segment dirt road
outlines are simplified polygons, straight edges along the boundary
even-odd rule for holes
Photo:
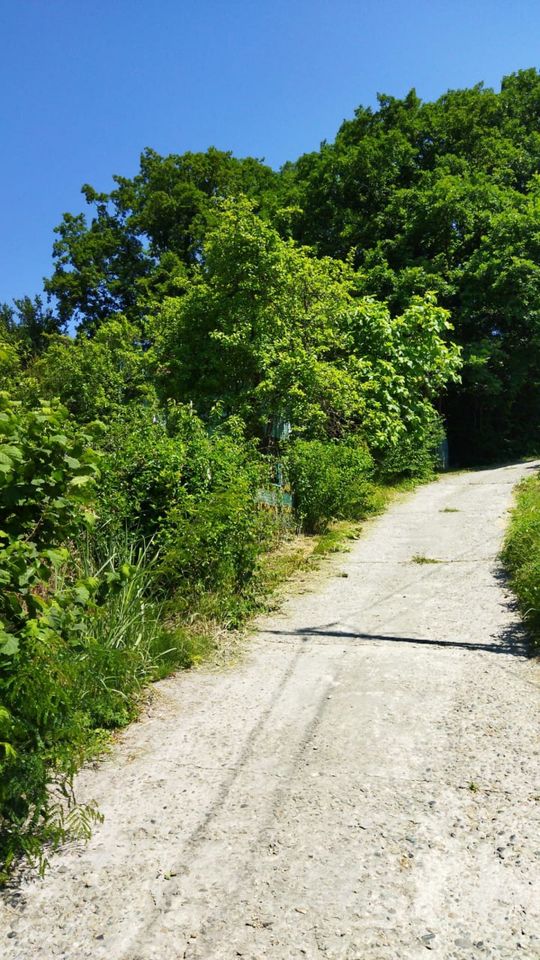
[[[496,561],[514,483],[532,469],[526,465],[446,477],[418,491],[371,523],[350,553],[336,558],[334,573],[311,592],[289,599],[279,614],[262,622],[240,665],[224,672],[200,671],[165,681],[147,717],[126,731],[111,759],[80,777],[79,795],[96,798],[106,818],[87,847],[73,846],[56,856],[44,881],[30,879],[3,909],[3,960],[151,960],[231,960],[240,956],[250,960],[414,960],[431,955],[441,958],[514,960],[540,958],[540,897],[539,668],[522,654],[520,628]]]

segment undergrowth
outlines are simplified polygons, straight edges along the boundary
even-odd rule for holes
[[[85,759],[100,754],[112,732],[136,718],[149,683],[212,657],[222,662],[233,659],[238,647],[239,628],[274,601],[278,587],[298,571],[316,567],[323,555],[341,550],[358,533],[360,521],[382,510],[401,485],[386,488],[378,481],[372,457],[360,442],[292,441],[283,457],[292,488],[292,509],[282,500],[279,486],[264,507],[259,494],[271,485],[276,459],[261,453],[234,421],[211,433],[190,409],[176,409],[168,427],[149,410],[128,411],[106,427],[98,423],[81,432],[58,402],[27,409],[6,394],[0,396],[0,581],[0,850],[0,883],[7,880],[14,864],[23,856],[44,870],[49,852],[70,836],[87,837],[99,813],[92,805],[78,805],[73,789],[74,776]]]
[[[528,628],[532,648],[536,652],[540,652],[540,477],[534,476],[522,481],[517,490],[516,501],[506,537],[502,555],[503,562],[509,574],[511,587],[517,598],[520,609]]]

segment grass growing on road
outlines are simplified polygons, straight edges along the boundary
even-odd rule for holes
[[[517,489],[516,503],[512,515],[502,554],[502,559],[509,574],[511,587],[517,597],[521,612],[528,627],[533,648],[540,653],[540,477],[534,476],[522,482]]]

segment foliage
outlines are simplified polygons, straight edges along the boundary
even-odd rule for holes
[[[51,337],[47,349],[31,367],[29,373],[35,381],[35,389],[40,397],[58,397],[79,423],[115,416],[125,405],[135,401],[152,400],[153,390],[148,371],[147,355],[136,329],[120,316],[102,324],[91,340],[82,334],[74,339],[66,336]]]
[[[456,375],[459,363],[458,351],[443,339],[449,327],[447,314],[435,304],[434,297],[416,298],[399,318],[392,319],[386,306],[371,299],[354,297],[355,277],[348,266],[329,259],[314,259],[310,252],[280,238],[277,232],[258,218],[247,201],[227,201],[216,212],[202,249],[202,266],[185,296],[166,300],[157,329],[156,360],[162,395],[185,401],[191,398],[206,416],[218,405],[228,413],[242,417],[251,433],[263,440],[276,420],[288,418],[297,433],[313,437],[341,437],[359,432],[377,450],[393,444],[405,429],[419,435],[432,416],[431,399]]]
[[[423,103],[412,90],[403,100],[381,94],[377,111],[360,107],[340,129],[334,142],[286,167],[284,202],[293,203],[303,211],[292,223],[296,239],[314,246],[320,256],[354,257],[364,292],[389,301],[393,315],[402,311],[412,295],[435,291],[441,304],[451,310],[457,342],[463,346],[465,362],[462,383],[450,390],[443,408],[449,422],[450,449],[457,461],[471,463],[535,449],[540,440],[540,418],[535,414],[538,392],[538,211],[537,206],[540,139],[536,120],[540,101],[540,72],[531,68],[503,78],[500,94],[480,84],[470,89],[449,91],[433,103]]]
[[[27,296],[19,299],[15,299],[13,308],[7,304],[0,304],[0,338],[9,340],[17,350],[20,357],[25,363],[43,352],[47,345],[49,336],[59,333],[61,329],[62,324],[55,312],[50,306],[45,306],[41,297],[37,296],[32,299]]]
[[[238,160],[229,153],[210,148],[206,153],[189,153],[164,157],[147,148],[141,156],[139,173],[132,179],[115,176],[116,187],[110,194],[100,193],[87,184],[82,190],[87,203],[95,212],[89,224],[83,214],[76,215],[66,214],[56,230],[58,237],[53,249],[55,268],[53,275],[46,282],[46,291],[57,299],[59,317],[64,321],[76,318],[86,331],[93,331],[103,322],[119,313],[143,328],[147,311],[166,296],[182,287],[186,266],[196,262],[203,214],[212,204],[216,197],[242,194],[259,197],[272,186],[277,175],[255,159]]]
[[[84,509],[96,479],[96,458],[84,433],[70,439],[65,432],[66,414],[60,406],[44,404],[32,411],[26,411],[6,393],[0,394],[0,584],[0,703],[4,757],[1,762],[0,817],[0,852],[5,870],[20,848],[34,855],[39,850],[39,836],[48,839],[63,836],[62,818],[57,815],[49,789],[52,779],[67,794],[73,766],[71,749],[65,749],[74,732],[70,728],[70,692],[74,679],[71,664],[64,651],[76,640],[98,582],[77,579],[58,590],[57,585],[58,570],[68,560],[67,541],[76,535],[84,520]]]
[[[502,555],[502,559],[509,574],[511,587],[517,597],[521,612],[529,628],[531,641],[534,648],[540,648],[540,481],[538,477],[532,476],[521,483],[517,491],[516,505],[513,512]]]
[[[147,408],[126,408],[122,417],[110,423],[106,429],[103,444],[102,477],[99,494],[100,512],[109,520],[104,532],[126,530],[130,536],[143,541],[155,537],[160,555],[156,570],[156,581],[169,592],[174,591],[176,607],[185,608],[188,602],[194,604],[205,591],[226,597],[245,594],[256,571],[258,558],[273,534],[273,518],[260,512],[256,500],[257,489],[266,482],[268,467],[252,443],[245,441],[239,421],[221,422],[218,429],[209,432],[190,406],[171,405],[167,412],[156,413]]]
[[[44,403],[30,411],[4,393],[0,395],[0,585],[0,880],[5,879],[15,856],[21,852],[44,863],[43,845],[59,843],[69,833],[87,834],[96,810],[75,805],[71,784],[73,774],[94,738],[93,729],[125,723],[133,714],[133,700],[143,681],[157,674],[164,654],[177,663],[189,663],[189,651],[167,634],[160,620],[160,608],[151,597],[152,569],[147,550],[110,551],[102,563],[93,560],[94,548],[82,550],[82,543],[93,544],[90,504],[98,477],[98,456],[89,445],[91,435],[74,429],[61,405]]]
[[[373,471],[373,461],[366,448],[354,442],[337,442],[327,443],[316,440],[298,440],[292,444],[287,454],[286,463],[294,494],[294,504],[296,516],[304,529],[312,533],[324,531],[331,519],[359,519],[370,511],[373,489],[371,482]]]
[[[21,358],[17,345],[5,333],[0,327],[0,389],[5,390],[13,390],[21,376]]]
[[[430,479],[439,463],[440,457],[440,446],[445,437],[442,423],[440,418],[433,410],[427,410],[426,415],[426,420],[421,431],[405,431],[394,444],[386,449],[378,464],[377,474],[379,479],[385,482],[393,482],[402,478]]]

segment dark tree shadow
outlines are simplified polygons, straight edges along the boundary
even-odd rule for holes
[[[455,640],[451,637],[443,640],[437,640],[427,637],[414,637],[399,635],[377,634],[360,631],[339,629],[338,625],[333,623],[321,626],[308,626],[295,630],[264,630],[266,634],[295,637],[308,642],[310,638],[324,638],[351,641],[358,643],[395,643],[474,651],[515,656],[522,658],[536,655],[530,645],[526,629],[520,617],[517,602],[510,590],[507,574],[500,563],[494,571],[493,576],[495,580],[505,592],[504,607],[511,616],[510,622],[502,628],[496,637],[492,637],[489,642]]]
[[[495,641],[483,643],[452,640],[435,640],[423,637],[412,637],[397,635],[376,634],[357,631],[351,631],[321,627],[306,627],[295,631],[279,630],[264,630],[265,634],[300,638],[307,642],[312,638],[326,638],[353,641],[364,643],[394,643],[457,649],[486,652],[524,657],[528,655],[526,635],[521,624],[515,623],[504,629]]]

